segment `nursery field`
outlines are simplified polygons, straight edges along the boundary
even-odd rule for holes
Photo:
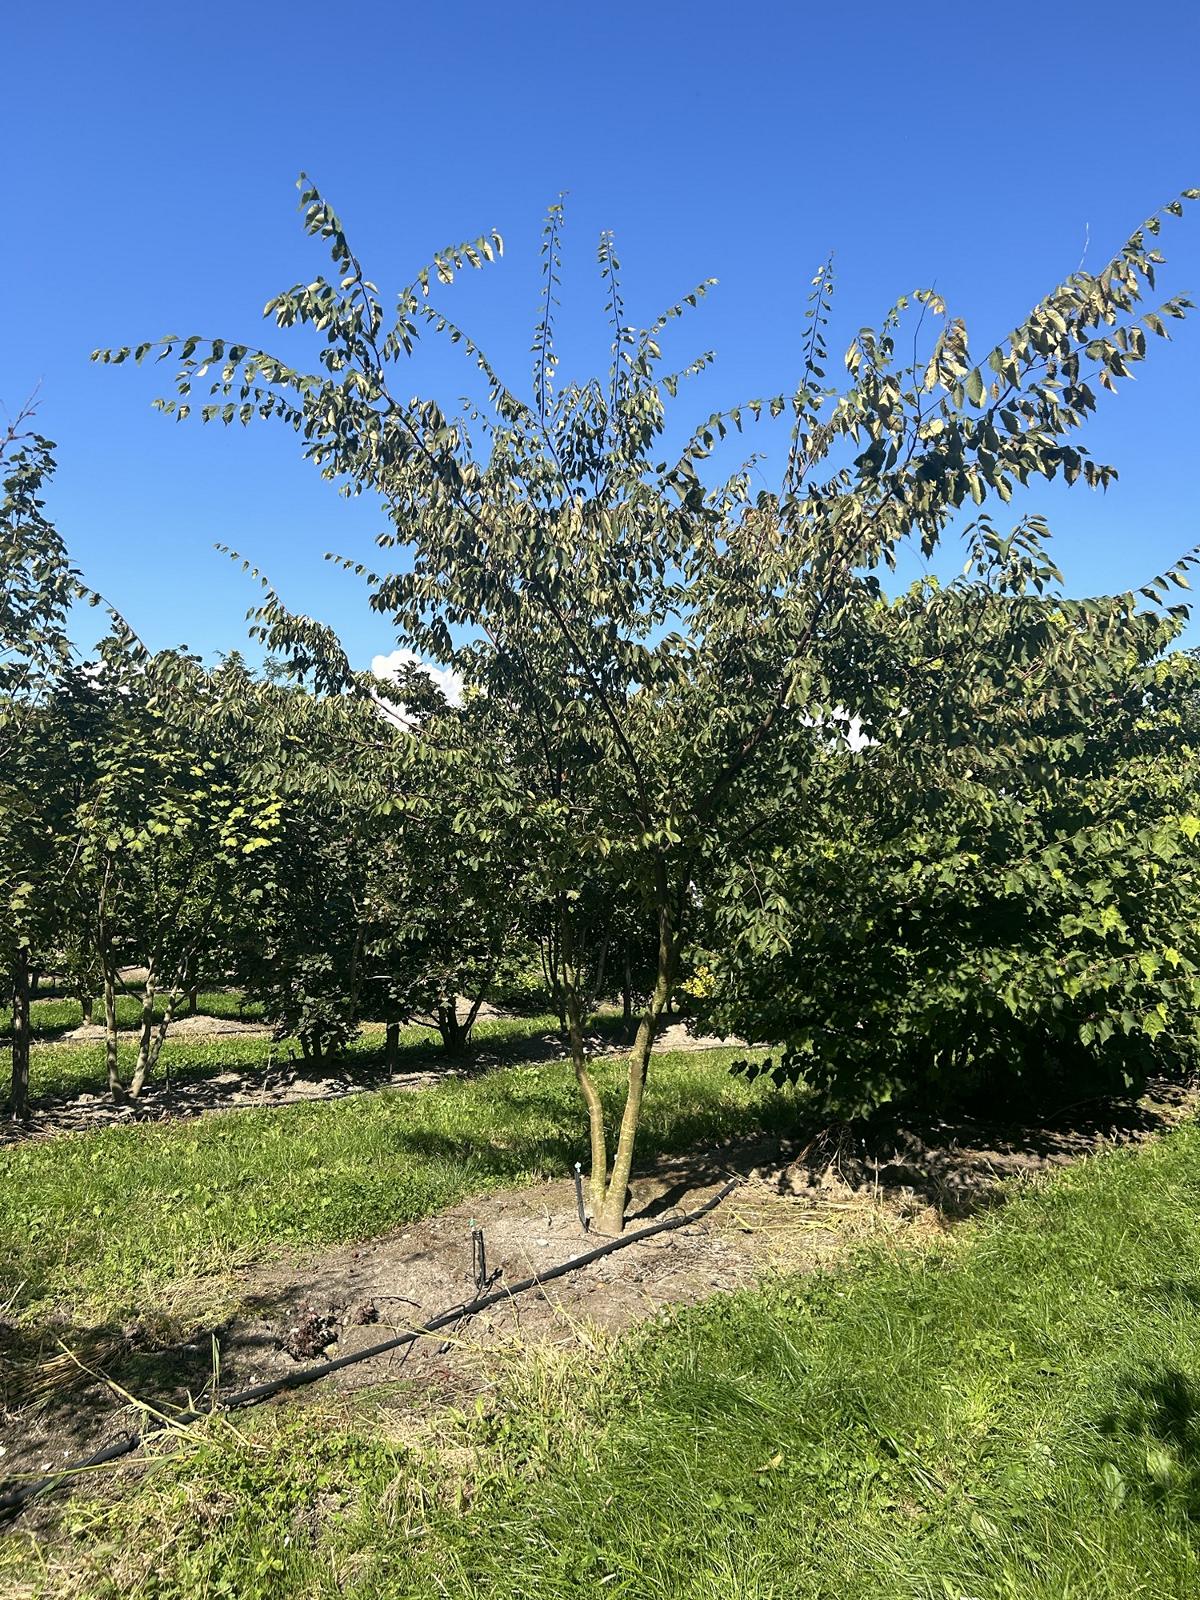
[[[300,117],[272,112],[227,129],[247,147],[230,194],[164,174],[154,192],[185,209],[112,204],[66,258],[95,270],[25,272],[10,302],[47,336],[130,341],[93,347],[86,414],[68,403],[62,481],[38,390],[0,407],[0,1600],[1193,1600],[1200,1593],[1200,652],[1186,595],[1200,563],[1166,471],[1186,391],[1138,385],[1121,482],[1094,419],[1143,369],[1169,366],[1194,302],[1166,282],[1167,245],[1200,195],[1187,187],[1121,233],[1070,161],[1012,163],[993,183],[972,151],[968,223],[952,183],[907,185],[900,230],[862,173],[884,173],[854,51],[829,69],[819,36],[787,51],[836,88],[829,113],[787,127],[869,130],[845,211],[870,223],[870,246],[904,291],[874,308],[842,305],[825,204],[678,204],[679,182],[731,160],[684,27],[650,48],[606,14],[600,73],[615,92],[587,142],[611,156],[631,128],[638,155],[667,163],[639,203],[647,252],[626,281],[610,219],[584,245],[598,276],[580,301],[566,289],[581,250],[559,196],[506,259],[495,228],[412,255],[434,193],[404,180],[412,159],[435,186],[441,227],[476,204],[444,154],[472,111],[432,18],[406,28],[404,126],[376,220],[351,223],[306,172],[297,181],[305,255],[259,262],[234,194],[277,138],[316,141],[328,48],[290,13],[280,32],[304,43]],[[557,160],[585,74],[538,71],[536,138],[488,71],[486,150],[504,104],[506,162],[525,175]],[[323,568],[314,553],[320,518],[234,463],[272,432],[367,522],[333,522]],[[734,336],[734,388],[690,330],[716,279],[707,251],[762,318],[761,362]],[[677,152],[641,134],[663,61],[705,129]],[[128,57],[82,147],[152,91],[135,59],[154,31],[109,29]],[[186,425],[159,461],[124,420],[123,393]],[[125,183],[144,146],[197,160],[212,140],[163,139],[163,120],[98,169]],[[390,62],[367,16],[339,34],[339,63]],[[263,77],[250,40],[210,53],[223,85]],[[83,345],[50,367],[47,413],[78,383]],[[633,172],[580,200],[622,209],[640,192]],[[454,71],[435,118],[408,114],[437,71]],[[1035,226],[1023,190],[1051,181],[1054,228]],[[221,543],[211,594],[186,529]],[[695,284],[672,302],[640,305],[643,288]],[[194,48],[154,75],[178,89]]]
[[[569,1597],[586,1588],[626,1596],[978,1597],[989,1600],[1191,1595],[1200,1578],[1200,1134],[1187,1122],[1160,1139],[1086,1158],[950,1230],[868,1230],[816,1271],[774,1273],[690,1307],[665,1308],[616,1335],[582,1319],[549,1341],[516,1334],[478,1352],[485,1380],[448,1397],[408,1370],[348,1391],[329,1385],[228,1422],[217,1416],[150,1454],[150,1465],[74,1483],[70,1499],[9,1533],[4,1560],[14,1594],[153,1597],[456,1596]],[[27,1327],[69,1310],[78,1327],[104,1303],[116,1317],[153,1305],[173,1280],[297,1242],[367,1237],[488,1187],[559,1171],[571,1156],[569,1086],[550,1067],[509,1069],[419,1096],[378,1095],[322,1106],[49,1142],[6,1156],[4,1241],[17,1277],[9,1315]],[[712,1057],[664,1059],[648,1150],[681,1149],[732,1125],[748,1130],[780,1105],[753,1105]],[[140,1140],[137,1195],[126,1162]]]
[[[365,1239],[428,1215],[462,1198],[567,1174],[582,1152],[570,1071],[557,1064],[496,1070],[476,1078],[450,1078],[416,1093],[381,1091],[316,1104],[234,1111],[208,1117],[28,1141],[0,1153],[0,1256],[9,1315],[105,1313],[116,1320],[154,1311],[164,1295],[178,1304],[178,1285],[286,1247]],[[803,1097],[790,1090],[762,1093],[727,1071],[734,1051],[668,1054],[656,1061],[656,1090],[644,1130],[646,1160],[751,1133],[805,1126]],[[602,1063],[597,1076],[608,1101],[617,1100],[622,1062]]]

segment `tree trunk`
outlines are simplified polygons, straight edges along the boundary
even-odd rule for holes
[[[592,1225],[596,1232],[616,1236],[624,1231],[629,1183],[648,1069],[658,1028],[674,983],[678,954],[678,942],[664,870],[660,866],[658,887],[659,915],[659,943],[655,986],[641,1020],[629,1055],[626,1097],[611,1174],[605,1189],[603,1201],[594,1214]]]
[[[124,1090],[120,1081],[116,1005],[116,975],[110,963],[106,960],[103,971],[103,994],[105,1018],[105,1046],[108,1087],[114,1102],[124,1100]]]
[[[561,927],[553,925],[548,929],[542,952],[543,969],[552,1004],[558,1019],[560,1028],[566,1032],[568,1025],[567,1007],[563,980]],[[558,903],[558,916],[560,923],[565,915],[561,896]]]
[[[604,1208],[607,1173],[607,1142],[602,1101],[590,1072],[584,1043],[582,1008],[576,988],[568,976],[564,982],[570,1048],[575,1075],[587,1111],[590,1148],[589,1209],[594,1219]]]
[[[597,967],[589,995],[589,1011],[594,1012],[599,1001],[603,997],[608,944],[607,936],[602,943],[597,963]]]
[[[579,992],[578,971],[575,961],[574,930],[569,920],[569,913],[565,913],[560,934],[562,987],[573,1068],[587,1112],[590,1148],[589,1209],[593,1219],[604,1207],[607,1173],[607,1139],[602,1101],[591,1074],[584,1043],[582,999]]]
[[[399,1022],[389,1022],[386,1029],[385,1044],[385,1066],[389,1072],[394,1072],[398,1069],[399,1059],[400,1026]]]
[[[198,984],[193,984],[188,990],[187,996],[188,1010],[188,1015],[195,1015],[197,1010],[198,1000]]]
[[[468,1029],[459,1021],[457,997],[452,997],[449,1001],[439,1002],[437,1010],[437,1027],[445,1050],[452,1055],[461,1054],[465,1046]]]
[[[357,1026],[359,1018],[359,1001],[362,978],[362,956],[364,937],[363,926],[361,922],[357,925],[352,948],[347,989],[347,1020],[352,1028]]]
[[[17,952],[12,975],[13,1006],[12,1037],[11,1107],[13,1117],[24,1120],[29,1117],[29,1080],[31,1025],[30,1009],[31,987],[27,950],[22,949]]]
[[[81,1014],[83,1023],[90,1026],[93,1022],[94,1010],[94,1001],[89,987],[81,990],[80,995]]]
[[[145,1081],[157,1068],[169,1027],[174,1017],[178,996],[176,992],[171,992],[162,1016],[156,1027],[153,1026],[153,996],[150,1003],[152,1031],[148,1037],[145,1032],[146,1018],[145,1001],[143,1005],[143,1038],[139,1050],[139,1058],[129,1089],[130,1097],[136,1099],[140,1094]],[[148,982],[148,987],[152,986],[152,977]]]
[[[128,1091],[129,1099],[138,1099],[151,1063],[151,1053],[154,1029],[154,1008],[156,993],[156,976],[153,965],[149,965],[143,989],[138,1052]]]
[[[623,1031],[628,1034],[632,1026],[632,1011],[633,1003],[631,961],[628,944],[625,948],[622,993]]]

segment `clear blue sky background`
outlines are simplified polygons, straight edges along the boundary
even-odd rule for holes
[[[877,322],[897,294],[933,280],[983,348],[1081,260],[1097,267],[1145,215],[1200,178],[1200,10],[1193,4],[1038,3],[901,5],[629,0],[333,6],[309,1],[161,6],[65,3],[10,8],[3,25],[5,193],[0,394],[10,408],[41,383],[41,426],[61,447],[52,510],[84,570],[155,646],[183,642],[208,652],[240,646],[252,589],[211,545],[221,539],[251,554],[296,605],[334,622],[361,664],[394,643],[355,582],[320,561],[326,548],[366,557],[381,520],[374,505],[344,503],[301,461],[292,435],[264,425],[231,432],[170,424],[151,411],[152,373],[89,366],[91,348],[190,330],[271,343],[258,315],[268,295],[323,265],[300,230],[293,179],[307,168],[339,209],[370,272],[385,289],[404,283],[435,248],[495,225],[506,237],[505,262],[454,293],[454,310],[518,377],[527,370],[542,210],[563,189],[571,194],[563,341],[586,364],[603,339],[593,245],[601,227],[617,230],[630,312],[642,321],[701,276],[719,277],[717,294],[676,339],[680,358],[714,345],[721,359],[697,406],[769,392],[794,382],[808,277],[832,248],[840,277],[834,353],[862,322]],[[1073,591],[1137,584],[1196,542],[1200,320],[1184,326],[1104,411],[1088,442],[1123,474],[1107,497],[1047,488],[1034,499],[1053,519]],[[1166,232],[1164,291],[1200,290],[1200,206]],[[453,397],[464,387],[460,357],[449,350],[422,375]]]

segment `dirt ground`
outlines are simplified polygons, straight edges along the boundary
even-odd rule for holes
[[[542,1342],[590,1346],[597,1330],[618,1331],[668,1306],[682,1306],[756,1282],[768,1271],[800,1272],[818,1269],[864,1239],[885,1234],[914,1242],[936,1236],[1021,1182],[1100,1149],[1156,1136],[1195,1111],[1200,1099],[1195,1086],[1158,1085],[1142,1100],[1108,1100],[1058,1126],[998,1127],[964,1121],[901,1129],[870,1148],[825,1136],[800,1149],[764,1140],[735,1142],[659,1163],[635,1181],[630,1229],[695,1209],[733,1177],[736,1190],[704,1219],[627,1247],[415,1343],[346,1367],[321,1384],[352,1392],[387,1384],[389,1410],[397,1406],[394,1379],[406,1380],[403,1404],[420,1413],[480,1392],[497,1360]],[[0,1436],[2,1472],[53,1472],[189,1403],[202,1409],[248,1386],[375,1345],[474,1298],[472,1227],[482,1228],[488,1285],[496,1290],[540,1274],[603,1242],[580,1227],[570,1181],[477,1198],[387,1237],[248,1267],[225,1281],[190,1285],[196,1305],[221,1306],[217,1317],[193,1317],[188,1338],[172,1343],[152,1327],[43,1329],[36,1337],[0,1328],[7,1380]],[[297,1403],[286,1394],[271,1404]]]
[[[178,1017],[170,1023],[169,1036],[172,1040],[206,1038],[222,1036],[267,1037],[271,1032],[270,1028],[260,1023],[239,1021],[235,1019],[213,1017],[200,1013]],[[105,1042],[106,1030],[101,1023],[85,1023],[64,1033],[52,1043],[56,1044],[73,1045]],[[138,1036],[136,1030],[121,1030],[121,1040],[134,1041]]]

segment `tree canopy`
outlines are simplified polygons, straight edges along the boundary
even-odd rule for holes
[[[96,355],[105,362],[174,362],[175,393],[156,402],[167,414],[226,423],[273,419],[296,431],[306,458],[346,492],[377,494],[390,519],[380,547],[401,557],[389,571],[356,568],[404,647],[453,668],[467,687],[464,716],[484,719],[494,755],[485,772],[461,745],[412,737],[394,765],[392,804],[414,819],[452,805],[455,851],[468,863],[501,831],[525,841],[557,920],[577,1076],[590,1118],[592,1207],[599,1227],[620,1230],[651,1049],[686,948],[702,933],[706,897],[731,911],[726,888],[775,862],[764,819],[784,815],[803,838],[818,836],[831,807],[830,740],[854,724],[881,754],[860,765],[900,786],[892,802],[864,790],[868,834],[871,804],[919,813],[926,772],[904,764],[919,745],[955,779],[964,822],[981,810],[980,781],[958,751],[962,717],[940,718],[935,695],[914,739],[922,675],[974,671],[956,642],[983,618],[991,660],[968,714],[996,732],[986,752],[993,782],[1018,742],[1067,780],[1073,735],[1044,725],[1071,696],[1075,673],[1110,673],[1109,628],[1125,629],[1139,663],[1155,656],[1137,642],[1171,624],[1161,593],[1181,568],[1146,587],[1149,623],[1110,605],[1106,622],[1037,598],[1054,576],[1037,555],[1048,531],[1027,519],[1003,536],[985,518],[1038,478],[1106,487],[1115,469],[1092,458],[1080,436],[1102,389],[1116,390],[1190,302],[1179,296],[1153,302],[1163,217],[1182,213],[1182,198],[1149,219],[1098,273],[1075,272],[1001,339],[980,351],[931,289],[900,297],[877,329],[861,328],[846,350],[841,387],[827,379],[833,272],[823,265],[810,286],[795,387],[704,418],[676,449],[667,445],[671,404],[711,355],[672,368],[662,354],[667,335],[710,288],[703,283],[643,328],[628,320],[613,237],[601,236],[597,258],[609,311],[610,367],[595,379],[560,383],[554,321],[561,276],[562,205],[547,215],[530,385],[521,398],[440,303],[459,275],[494,263],[502,247],[494,233],[438,253],[388,302],[365,272],[329,202],[302,179],[304,230],[325,245],[333,270],[274,296],[265,312],[281,331],[307,330],[320,344],[315,368],[247,344],[178,335]],[[612,1140],[591,1079],[580,1029],[579,977],[588,889],[609,875],[640,903],[658,948],[655,974],[630,1059],[625,1112]],[[266,580],[257,635],[320,694],[372,694],[327,627],[293,613]],[[456,343],[481,375],[487,402],[450,411],[432,396],[405,397],[395,373],[429,335]],[[910,545],[929,557],[975,513],[971,566],[958,587],[922,586],[895,604],[886,599],[885,576]],[[716,446],[754,424],[784,430],[776,481],[765,489],[759,460],[712,477]],[[737,950],[768,953],[777,913],[756,887],[738,898]],[[775,887],[796,919],[813,916],[802,874]],[[1070,808],[1029,820],[1054,835]]]

